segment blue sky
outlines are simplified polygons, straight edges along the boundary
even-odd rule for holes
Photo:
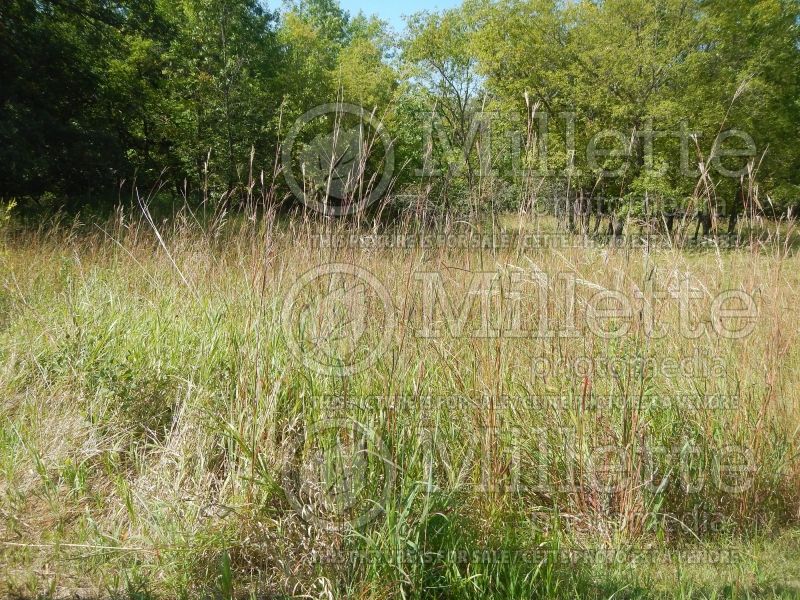
[[[354,15],[361,11],[368,15],[375,14],[382,19],[389,22],[392,27],[399,32],[403,30],[404,26],[403,15],[407,15],[424,10],[432,11],[445,8],[449,8],[460,4],[460,0],[438,0],[432,2],[421,0],[403,0],[392,2],[379,2],[375,0],[339,0],[342,8]]]

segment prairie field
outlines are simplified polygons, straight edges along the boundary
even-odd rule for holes
[[[404,0],[0,0],[0,600],[320,599],[327,600],[741,599],[800,596],[800,0]]]
[[[101,222],[53,221],[32,229],[7,221],[2,232],[0,379],[0,567],[11,597],[292,597],[347,598],[797,597],[800,592],[800,488],[797,300],[800,270],[785,227],[732,249],[710,241],[692,248],[609,240],[588,244],[578,236],[558,235],[548,219],[509,218],[502,226],[509,237],[500,245],[493,229],[386,230],[299,217],[223,218],[201,225],[186,208],[160,222],[122,210]]]

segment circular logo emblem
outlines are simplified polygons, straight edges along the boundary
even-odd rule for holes
[[[395,477],[395,470],[382,440],[373,430],[349,418],[329,418],[314,422],[307,427],[290,435],[285,446],[282,486],[289,502],[304,520],[318,527],[329,530],[340,530],[346,527],[359,528],[377,518],[383,511]]]
[[[311,208],[325,215],[340,216],[358,213],[382,197],[389,188],[394,170],[394,152],[391,138],[382,123],[372,113],[357,105],[342,103],[328,103],[310,110],[296,120],[289,132],[282,149],[283,170],[286,181],[295,197]]]
[[[372,366],[389,345],[395,326],[395,319],[392,301],[387,290],[375,276],[364,268],[344,263],[333,263],[319,266],[303,274],[289,290],[285,297],[281,317],[283,331],[290,351],[308,368],[325,375],[349,376]]]

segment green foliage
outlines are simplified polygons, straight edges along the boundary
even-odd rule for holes
[[[296,0],[279,10],[258,0],[117,0],[65,2],[57,0],[9,0],[0,6],[0,68],[6,77],[0,93],[0,196],[68,205],[80,197],[96,205],[101,197],[116,199],[123,181],[146,189],[161,180],[193,199],[235,201],[263,171],[273,176],[275,152],[293,120],[318,105],[339,101],[362,105],[383,120],[396,143],[397,183],[413,194],[422,189],[439,189],[437,200],[445,209],[464,205],[515,206],[531,198],[529,171],[546,165],[557,176],[538,190],[609,197],[651,194],[673,201],[698,194],[722,206],[736,206],[741,178],[759,182],[780,212],[796,204],[800,155],[796,141],[800,129],[800,8],[795,0],[498,0],[466,0],[459,8],[413,15],[399,40],[380,19],[345,12],[335,0]],[[483,141],[486,112],[503,128],[490,143]],[[507,131],[522,132],[521,161],[509,150]],[[544,113],[548,113],[548,153],[539,153]],[[738,136],[717,139],[726,130],[742,131],[753,139],[752,148]],[[599,159],[593,160],[586,148],[598,134]],[[501,175],[485,182],[488,159]],[[698,163],[712,168],[699,186]],[[436,123],[432,141],[425,127],[432,118]],[[416,170],[439,172],[435,178],[420,177]],[[501,203],[485,197],[489,191],[504,197]],[[650,131],[671,133],[650,138]]]
[[[279,17],[256,0],[111,0],[99,4],[14,0],[0,7],[2,56],[0,65],[9,82],[0,92],[0,195],[41,198],[50,192],[54,204],[64,204],[66,198],[112,192],[121,182],[136,179],[139,187],[149,187],[160,179],[170,179],[178,189],[216,198],[247,186],[252,170],[271,169],[281,123],[314,107],[340,98],[386,109],[397,85],[394,70],[387,62],[389,43],[384,23],[361,16],[353,19],[334,2],[306,1],[293,5]]]
[[[269,83],[273,73],[270,62],[276,46],[270,26],[271,16],[253,1],[231,2],[227,0],[187,0],[171,4],[170,20],[176,25],[178,33],[167,48],[164,68],[168,119],[170,130],[167,137],[173,141],[173,148],[183,173],[195,175],[195,181],[204,180],[204,172],[217,173],[228,192],[237,184],[246,182],[251,148],[255,145],[266,153],[270,113],[274,113],[280,101],[269,92]]]
[[[733,199],[740,178],[721,171],[740,172],[750,180],[757,178],[769,189],[796,180],[798,155],[795,141],[800,123],[797,98],[800,69],[799,10],[797,2],[774,0],[727,2],[708,0],[613,0],[564,3],[553,0],[503,0],[493,3],[474,0],[456,10],[411,18],[406,56],[414,65],[423,65],[423,74],[415,73],[443,113],[462,97],[451,83],[479,80],[482,90],[459,105],[460,116],[486,109],[521,115],[522,129],[529,132],[523,149],[528,165],[537,158],[534,148],[545,131],[538,118],[548,113],[548,165],[553,172],[568,176],[575,187],[612,197],[649,193],[677,199],[697,192],[698,163],[712,166],[709,195]],[[738,137],[717,139],[721,131],[740,130],[753,138],[755,148],[733,158],[730,151],[744,148]],[[561,115],[568,112],[574,121],[574,142],[570,148]],[[599,159],[594,161],[586,148],[598,134]]]

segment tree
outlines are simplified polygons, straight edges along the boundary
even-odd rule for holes
[[[424,120],[422,171],[427,175],[443,173],[440,190],[444,212],[449,211],[453,201],[465,198],[473,204],[472,196],[485,163],[473,153],[483,124],[479,118],[481,111],[479,100],[481,83],[475,69],[476,60],[471,50],[470,41],[475,25],[461,9],[452,9],[438,13],[417,13],[408,19],[408,34],[402,45],[403,59],[408,69],[407,77],[412,81],[413,92],[420,95],[428,115],[420,114],[416,117],[421,124]]]
[[[0,91],[0,193],[4,196],[39,196],[46,192],[61,194],[87,194],[113,184],[125,165],[125,153],[117,134],[117,125],[106,101],[102,75],[116,44],[115,28],[123,21],[118,4],[81,2],[67,3],[49,1],[11,0],[0,5],[0,68],[5,76]]]
[[[252,147],[266,152],[266,142],[270,140],[269,122],[278,109],[278,98],[270,92],[270,81],[274,74],[271,67],[276,45],[271,26],[274,17],[253,0],[182,0],[169,7],[169,18],[178,31],[166,54],[166,89],[168,118],[167,135],[173,142],[175,152],[186,174],[194,174],[197,182],[203,181],[210,172],[213,181],[222,183],[224,192],[229,193],[246,179]]]

